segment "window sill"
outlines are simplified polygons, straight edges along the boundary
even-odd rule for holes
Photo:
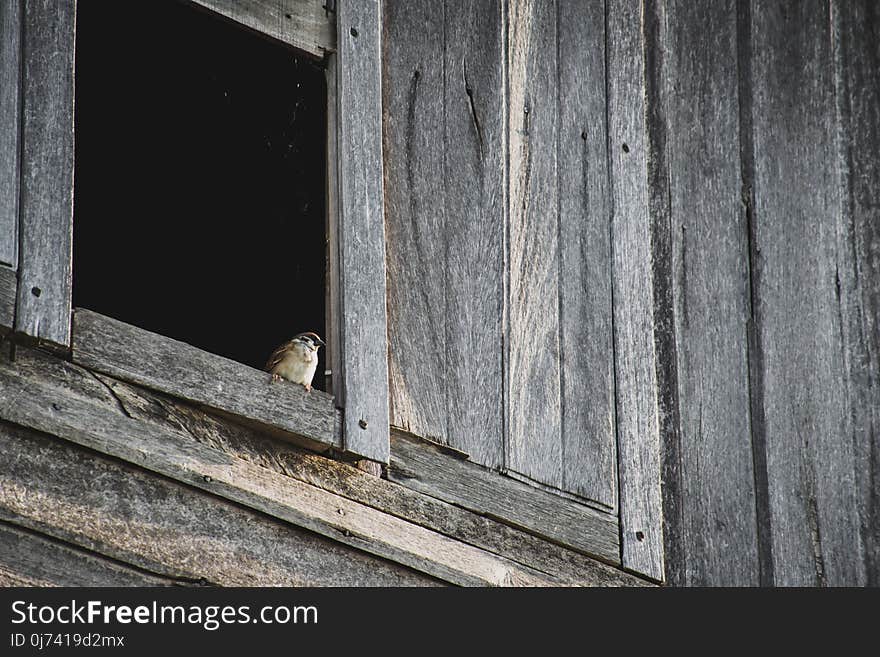
[[[269,374],[189,345],[133,326],[88,310],[77,308],[73,316],[72,359],[74,363],[95,371],[194,403],[238,421],[272,432],[310,449],[324,451],[329,447],[342,449],[341,411],[336,408],[333,396],[317,390],[307,391],[300,386],[284,381],[273,383]]]

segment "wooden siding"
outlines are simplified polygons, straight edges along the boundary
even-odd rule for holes
[[[664,255],[672,307],[665,310],[672,315],[676,347],[667,381],[673,399],[679,399],[678,418],[667,418],[664,470],[668,559],[673,583],[697,585],[754,585],[759,583],[753,462],[750,435],[748,339],[750,300],[748,273],[748,224],[742,194],[737,58],[716,56],[718,52],[737,52],[737,1],[718,2],[710,13],[699,3],[677,0],[650,3],[648,40],[649,66],[646,78],[649,89],[653,173],[652,182],[660,202],[652,210],[670,249]]]
[[[880,518],[877,488],[880,446],[880,273],[877,186],[880,121],[880,11],[872,2],[726,0],[710,6],[676,0],[611,0],[589,3],[510,1],[460,13],[455,2],[388,2],[385,123],[392,423],[464,452],[475,462],[587,500],[620,514],[623,565],[679,585],[862,585],[880,578]],[[460,22],[482,30],[481,54],[494,84],[460,93],[448,55]],[[483,334],[468,353],[449,347],[459,335]],[[469,117],[474,127],[470,143],[450,138],[450,124],[463,131]],[[479,204],[455,190],[474,188],[478,173],[483,184]],[[476,362],[488,378],[454,379]],[[470,229],[485,255],[459,246]],[[483,169],[460,166],[469,153],[480,153]],[[472,117],[451,102],[471,99]],[[478,409],[484,424],[472,431]]]
[[[55,348],[68,349],[70,340],[74,143],[73,123],[75,2],[58,3],[51,0],[35,0],[24,3],[24,38],[22,42],[22,110],[18,289],[15,323],[15,330]]]
[[[599,8],[578,3],[388,2],[385,23],[385,82],[386,208],[392,425],[465,451],[474,462],[587,498],[606,510],[616,507],[609,211],[605,148],[604,26]],[[586,38],[576,26],[586,24],[588,49],[568,46]],[[577,172],[560,177],[559,161]]]

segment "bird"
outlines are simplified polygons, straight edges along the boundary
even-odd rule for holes
[[[272,374],[271,382],[276,382],[283,378],[287,380],[304,386],[307,391],[311,391],[311,385],[316,369],[318,361],[317,353],[320,346],[326,346],[323,340],[314,332],[307,332],[298,334],[288,341],[282,344],[272,353],[267,362],[264,369]]]

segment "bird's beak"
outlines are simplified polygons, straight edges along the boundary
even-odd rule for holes
[[[318,338],[317,338],[316,342],[320,345],[322,346],[326,346],[326,344],[322,339]]]

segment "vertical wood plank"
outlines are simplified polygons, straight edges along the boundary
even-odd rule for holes
[[[0,336],[11,330],[14,324],[14,315],[15,301],[17,286],[17,278],[14,270],[6,266],[0,265]]]
[[[6,0],[0,4],[0,263],[17,268],[18,242],[19,179],[21,88],[21,16],[22,2],[18,0]]]
[[[447,409],[449,444],[469,454],[476,463],[495,468],[503,466],[503,330],[505,191],[505,149],[504,12],[502,0],[448,0],[445,4],[445,48],[444,56],[445,126],[443,175],[446,210],[445,234],[446,246],[446,357]]]
[[[372,460],[387,462],[389,454],[388,376],[386,326],[384,203],[382,171],[381,18],[378,0],[339,0],[337,19],[338,41],[337,100],[338,134],[341,289],[341,331],[343,374],[341,402],[344,406],[343,436],[345,448]]]
[[[710,8],[685,0],[650,2],[650,25],[657,29],[647,31],[649,125],[656,150],[652,148],[657,185],[663,188],[665,207],[661,208],[671,248],[671,263],[679,409],[678,440],[665,441],[664,494],[668,581],[675,586],[759,585],[753,463],[751,448],[747,327],[750,313],[748,270],[748,229],[741,199],[737,58],[715,56],[718,52],[737,52],[737,0],[718,1]]]
[[[443,126],[445,122],[443,84],[444,4],[427,0],[387,3],[384,16],[386,35],[383,41],[386,73],[383,77],[386,233],[388,280],[389,362],[391,424],[443,443],[448,441],[446,320],[447,280],[445,208]]]
[[[608,0],[606,22],[608,65],[608,84],[609,148],[612,178],[613,219],[612,234],[614,337],[622,557],[624,566],[659,580],[664,574],[664,559],[660,481],[660,444],[654,333],[652,262],[650,220],[648,212],[647,165],[647,143],[645,129],[643,26],[640,0]]]
[[[24,21],[23,127],[22,136],[19,278],[16,314],[16,330],[51,346],[68,348],[70,340],[70,320],[73,190],[73,79],[75,3],[46,0],[30,0],[25,4]]]
[[[562,487],[561,392],[559,353],[559,276],[557,157],[557,101],[556,20],[555,3],[526,0],[511,0],[508,21],[508,75],[509,109],[508,127],[509,189],[508,260],[509,267],[507,355],[507,467],[511,470],[556,487]]]
[[[602,3],[573,0],[558,0],[558,75],[559,113],[558,129],[560,338],[561,342],[562,398],[563,488],[613,508],[617,505],[617,483],[611,290],[610,199],[608,172],[605,77],[605,23]]]
[[[843,336],[846,347],[844,364],[851,404],[852,437],[854,450],[855,492],[862,552],[861,558],[868,586],[880,586],[880,430],[880,192],[876,183],[880,178],[880,23],[880,5],[872,0],[834,0],[831,4],[834,36],[837,109],[840,122],[839,149],[842,166],[841,186],[844,208],[839,226],[837,251]]]
[[[846,381],[839,259],[851,258],[851,253],[838,254],[838,233],[842,204],[840,195],[833,56],[828,1],[821,0],[756,3],[752,8],[755,177],[755,226],[754,235],[757,318],[761,360],[761,386],[752,393],[759,396],[766,425],[766,443],[773,567],[776,585],[862,585],[865,581],[864,563],[852,557],[860,553],[860,531],[855,482],[851,408],[852,400]]]

